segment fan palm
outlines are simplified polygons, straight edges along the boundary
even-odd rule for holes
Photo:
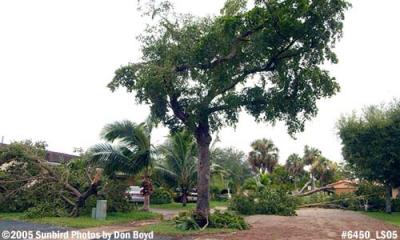
[[[320,157],[312,166],[311,171],[313,175],[317,179],[318,179],[321,185],[325,185],[330,183],[334,180],[335,174],[338,168],[337,164],[324,157]]]
[[[299,155],[295,154],[291,154],[288,158],[286,162],[285,168],[289,173],[291,177],[292,177],[294,182],[295,188],[297,191],[297,183],[301,174],[304,173],[304,162],[302,158]]]
[[[162,160],[160,164],[156,165],[156,169],[166,182],[173,186],[177,186],[180,191],[183,206],[186,206],[190,189],[194,188],[196,184],[197,174],[196,168],[197,164],[197,160],[196,155],[197,155],[196,144],[192,136],[186,132],[180,132],[169,136],[168,142],[159,148],[159,150],[162,156]]]
[[[310,147],[306,145],[304,149],[304,154],[303,159],[305,164],[311,166],[310,173],[311,177],[312,189],[315,189],[315,178],[314,173],[316,173],[312,170],[313,168],[319,160],[321,157],[321,151],[315,148]]]
[[[248,160],[249,162],[255,172],[258,172],[260,169],[264,171],[267,170],[271,174],[275,167],[278,162],[278,154],[279,150],[278,149],[271,140],[265,139],[255,140],[250,146],[254,149],[249,153]]]
[[[120,172],[132,176],[143,172],[142,193],[144,196],[144,202],[143,209],[148,212],[149,206],[149,198],[152,191],[152,186],[149,174],[152,165],[150,136],[151,132],[151,124],[147,123],[136,124],[128,120],[124,121],[120,121],[109,124],[104,127],[100,136],[109,143],[98,144],[92,147],[89,152],[92,154],[92,160],[104,168],[104,171],[109,174]]]

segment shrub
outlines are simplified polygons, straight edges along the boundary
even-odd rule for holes
[[[384,186],[378,185],[371,183],[367,182],[363,182],[359,184],[358,189],[355,194],[360,197],[360,199],[364,205],[367,201],[368,202],[369,210],[375,211],[384,210],[385,208],[385,191]]]
[[[288,195],[285,191],[280,190],[268,189],[264,189],[263,191],[250,193],[248,196],[242,195],[235,196],[230,202],[229,209],[236,211],[242,214],[248,215],[255,214],[268,214],[290,216],[297,214],[295,212],[297,204],[297,200],[293,197]]]
[[[167,204],[172,202],[172,197],[171,193],[163,188],[157,188],[152,194],[150,200],[152,205],[153,204]]]
[[[107,200],[107,208],[109,212],[128,212],[132,210],[134,206],[135,205],[131,204],[125,194],[126,189],[127,189],[129,184],[125,181],[123,181],[116,179],[118,180],[109,180],[107,190],[103,196],[97,197],[100,199],[102,198]],[[90,207],[90,204],[86,204],[89,205]],[[94,206],[92,207],[95,207],[95,203]]]
[[[392,211],[395,212],[400,212],[400,199],[393,199],[392,202]]]
[[[212,228],[226,228],[244,230],[249,228],[249,225],[245,222],[244,218],[231,212],[223,212],[217,211],[210,215],[209,220],[209,227]]]
[[[32,218],[53,217],[59,217],[68,216],[66,209],[59,205],[51,201],[47,201],[49,202],[42,202],[38,203],[35,207],[32,207],[27,210],[26,215],[28,218]]]
[[[195,219],[193,212],[181,212],[174,220],[175,224],[178,229],[185,230],[196,230],[200,229],[200,227]]]
[[[226,228],[242,230],[249,228],[249,225],[245,222],[244,218],[231,212],[223,212],[217,211],[209,215],[208,223],[207,228]],[[198,215],[192,211],[187,212],[183,212],[178,215],[174,220],[177,228],[184,230],[197,230],[201,228],[198,222]]]
[[[359,196],[358,196],[353,193],[344,193],[340,194],[335,194],[331,195],[329,201],[331,202],[335,205],[337,205],[341,208],[352,210],[360,210],[363,208],[363,204],[362,201]]]
[[[237,195],[231,199],[230,203],[229,204],[229,209],[236,211],[242,214],[248,215],[255,214],[255,206],[254,199],[251,199],[252,196],[246,196],[242,194],[241,195]]]

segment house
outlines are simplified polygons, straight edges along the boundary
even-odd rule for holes
[[[63,153],[51,151],[46,151],[46,154],[45,159],[48,163],[53,164],[60,164],[68,162],[75,158],[79,157],[78,156],[70,154]],[[0,143],[0,148],[5,146],[8,144]]]
[[[339,195],[345,193],[351,193],[355,192],[358,188],[357,183],[353,182],[355,181],[345,180],[340,180],[338,181],[330,184],[327,186],[331,186],[333,189],[333,191],[334,193]]]

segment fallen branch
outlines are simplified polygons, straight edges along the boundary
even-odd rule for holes
[[[318,188],[315,189],[307,192],[294,194],[293,196],[301,197],[313,194],[314,193],[316,193],[322,191],[327,191],[335,189],[333,187],[328,185],[329,186],[326,186]]]

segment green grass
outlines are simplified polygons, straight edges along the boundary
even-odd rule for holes
[[[388,214],[384,212],[366,212],[365,214],[371,217],[382,220],[389,223],[399,226],[400,226],[400,212],[395,212],[391,214]]]
[[[135,211],[125,213],[109,213],[106,220],[98,220],[94,219],[89,216],[69,217],[55,217],[31,218],[27,218],[24,213],[0,213],[0,219],[7,220],[19,220],[37,223],[57,225],[59,226],[75,228],[85,228],[102,226],[106,225],[126,223],[132,221],[151,219],[160,217],[160,215],[156,213],[151,212]]]
[[[176,228],[174,222],[172,221],[162,221],[162,222],[155,224],[150,225],[139,228],[139,231],[144,232],[149,232],[154,231],[155,234],[170,235],[177,236],[190,235],[190,236],[206,234],[225,233],[231,233],[229,232],[239,231],[235,229],[225,229],[219,228],[221,229],[213,228],[207,228],[203,230],[183,230]]]
[[[196,207],[196,203],[189,203],[184,207],[183,208],[182,203],[178,203],[174,202],[173,203],[165,204],[151,204],[150,207],[151,208],[167,209],[172,210],[186,210],[195,209]],[[220,207],[226,207],[228,206],[228,202],[226,200],[225,202],[219,201],[212,201],[210,202],[210,206],[211,208]]]

